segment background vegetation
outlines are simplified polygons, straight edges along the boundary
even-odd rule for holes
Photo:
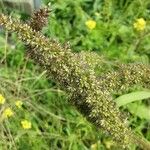
[[[17,39],[16,35],[0,30],[0,93],[5,99],[5,103],[0,105],[0,111],[1,115],[0,120],[0,149],[35,150],[47,150],[51,149],[56,150],[60,149],[67,150],[86,150],[90,149],[94,150],[119,149],[113,142],[111,138],[98,131],[90,124],[71,106],[67,102],[67,95],[56,86],[51,80],[47,79],[45,72],[42,72],[39,67],[26,57],[25,49],[22,43]],[[150,17],[150,2],[146,0],[114,0],[77,0],[73,1],[67,0],[51,0],[52,6],[52,12],[49,18],[48,26],[43,29],[44,34],[61,42],[62,43],[69,41],[73,50],[76,52],[85,51],[93,51],[105,57],[110,68],[113,62],[127,63],[134,62],[134,63],[141,62],[148,65],[150,61],[150,27],[149,23]],[[136,87],[133,89],[129,89],[130,94],[124,96],[122,92],[121,95],[116,95],[118,101],[122,101],[128,100],[128,105],[123,104],[122,111],[125,111],[129,119],[129,124],[133,129],[141,134],[150,141],[150,108],[150,103],[149,99],[150,95],[149,91],[142,91]],[[146,22],[146,26],[143,31],[138,31],[134,26],[134,24],[138,18],[143,18]],[[15,17],[26,19],[25,15],[16,10],[8,10],[4,7],[0,10],[4,12],[9,12]],[[85,23],[90,20],[93,20],[97,25],[91,30]],[[26,119],[28,126],[31,122],[31,126],[24,127],[22,123]],[[11,109],[12,113],[4,113],[7,108]],[[43,3],[47,4],[50,0],[44,0]],[[136,145],[133,145],[132,150],[136,149]],[[17,101],[22,102],[17,105]],[[132,101],[137,101],[133,103],[129,103]],[[147,100],[140,101],[145,98]]]

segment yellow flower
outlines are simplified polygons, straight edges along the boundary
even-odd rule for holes
[[[24,129],[30,129],[31,127],[31,122],[27,121],[29,120],[24,120],[20,122],[22,123],[21,124]]]
[[[146,22],[143,18],[139,18],[139,20],[138,18],[134,24],[133,23],[134,28],[138,31],[140,31],[144,30],[146,26]]]
[[[14,115],[14,113],[11,108],[6,108],[3,113],[4,117],[10,117]]]
[[[19,100],[15,102],[15,105],[19,108],[21,108],[23,103],[23,102]]]
[[[0,93],[0,104],[4,104],[5,103],[5,99]]]
[[[85,25],[91,30],[95,28],[96,26],[96,22],[93,20],[89,20],[85,22]]]

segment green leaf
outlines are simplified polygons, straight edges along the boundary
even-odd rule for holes
[[[139,92],[134,92],[127,94],[123,95],[119,97],[115,100],[117,104],[119,107],[122,106],[126,105],[127,104],[132,102],[137,101],[144,99],[150,98],[150,91],[137,91]]]
[[[145,119],[150,120],[150,107],[146,107],[144,104],[140,104],[140,105],[137,103],[132,103],[127,106],[127,107],[130,112],[135,116],[137,116],[142,119]]]

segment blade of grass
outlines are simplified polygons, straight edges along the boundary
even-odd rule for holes
[[[126,105],[132,102],[133,102],[145,99],[150,98],[150,91],[137,91],[139,92],[134,92],[127,94],[121,96],[115,99],[116,102],[119,107]]]

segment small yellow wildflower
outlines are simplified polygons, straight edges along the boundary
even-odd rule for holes
[[[14,115],[14,113],[11,108],[6,108],[3,113],[4,117],[10,117]]]
[[[96,26],[96,22],[93,20],[89,20],[85,22],[85,25],[91,30],[95,28]]]
[[[24,129],[30,129],[31,127],[31,122],[27,121],[29,120],[24,120],[20,122],[22,123],[21,124]]]
[[[146,26],[146,22],[143,18],[139,18],[139,20],[138,18],[134,24],[133,23],[134,28],[138,31],[140,31],[144,30]]]
[[[15,103],[15,105],[19,108],[21,108],[23,104],[23,102],[19,100],[18,99]]]
[[[5,103],[5,99],[0,93],[0,104],[4,104]]]

